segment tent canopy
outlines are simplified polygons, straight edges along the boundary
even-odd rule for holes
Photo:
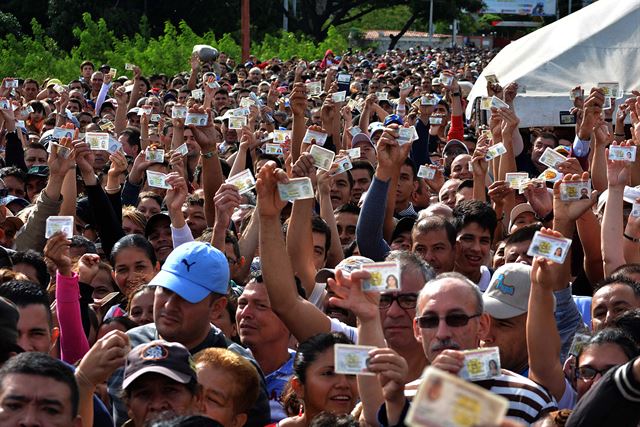
[[[573,106],[568,94],[573,87],[580,85],[587,93],[600,82],[618,82],[625,95],[629,95],[632,89],[640,89],[640,0],[600,0],[588,6],[507,45],[487,66],[476,82],[468,98],[467,117],[471,117],[474,99],[487,95],[485,74],[495,74],[503,86],[514,81],[526,87],[526,93],[518,94],[515,104],[522,127],[541,126],[560,126],[559,112],[570,110]]]

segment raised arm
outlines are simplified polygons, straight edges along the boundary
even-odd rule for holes
[[[225,248],[225,243],[226,233],[228,229],[233,211],[236,208],[241,204],[242,199],[238,192],[237,188],[232,184],[225,183],[221,185],[215,196],[214,201],[216,212],[216,219],[213,231],[211,245],[219,250],[224,252]]]
[[[301,153],[302,140],[303,140],[306,130],[305,120],[305,113],[307,106],[306,86],[302,83],[296,83],[290,95],[290,103],[293,115],[291,139],[291,149],[292,161],[295,163],[298,159]]]
[[[326,267],[331,268],[335,267],[344,257],[344,253],[341,244],[330,196],[331,182],[331,174],[338,166],[334,164],[330,170],[331,171],[317,170],[317,189],[319,197],[320,212],[320,216],[327,224],[331,232],[331,244],[327,256]]]

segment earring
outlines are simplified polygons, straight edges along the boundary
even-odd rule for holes
[[[299,409],[299,413],[298,416],[302,416],[304,412],[304,406],[301,402]]]

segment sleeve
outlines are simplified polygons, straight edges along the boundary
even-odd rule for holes
[[[380,181],[375,175],[368,191],[359,216],[356,229],[356,238],[358,247],[362,256],[370,258],[376,262],[384,260],[390,249],[383,237],[383,230],[382,232],[389,182]]]
[[[556,307],[555,316],[557,328],[561,339],[561,364],[566,360],[574,336],[576,331],[582,324],[582,318],[572,297],[571,291],[571,287],[553,292],[556,299]]]
[[[105,84],[104,82],[102,85],[99,93],[96,100],[95,113],[95,115],[99,116],[100,110],[102,105],[105,100],[109,90],[111,86],[111,83]]]
[[[112,207],[116,218],[119,222],[121,226],[122,223],[122,202],[121,191],[112,194],[106,193],[110,203]]]
[[[89,202],[92,207],[97,224],[95,224],[98,230],[103,250],[105,254],[110,254],[113,246],[124,234],[121,223],[117,218],[109,199],[100,185],[85,186],[85,191],[88,197]]]
[[[451,116],[451,125],[449,131],[447,135],[447,141],[455,139],[462,141],[464,138],[464,131],[463,116]]]
[[[192,233],[189,227],[185,224],[182,228],[174,228],[173,224],[171,227],[173,245],[174,249],[184,243],[190,242],[194,240]]]
[[[126,179],[121,193],[121,206],[136,206],[138,201],[138,197],[140,193],[141,187],[140,185],[136,185],[131,183],[128,178]]]
[[[331,332],[339,332],[345,334],[352,342],[356,343],[358,338],[357,329],[342,322],[334,318],[330,318]]]
[[[11,133],[7,134],[6,142],[5,155],[5,162],[6,166],[15,166],[26,172],[28,169],[24,160],[24,151],[21,142],[16,132]]]
[[[42,252],[46,243],[45,235],[46,227],[46,219],[50,216],[55,216],[59,214],[62,198],[56,201],[49,198],[43,189],[38,196],[35,207],[29,216],[25,224],[16,237],[16,250],[23,251],[28,249],[32,249],[38,252]]]
[[[573,412],[566,423],[566,427],[596,427],[605,426],[628,427],[637,427],[640,421],[640,384],[634,376],[633,365],[636,358],[625,364],[606,373],[597,384],[593,385],[589,391],[579,400]]]
[[[72,277],[63,276],[56,272],[56,312],[60,330],[60,337],[61,359],[66,362],[73,364],[84,356],[89,349],[89,344],[83,329],[80,308],[80,295],[78,279],[78,275],[74,272]]]
[[[383,403],[378,412],[378,422],[380,427],[404,427],[405,425],[404,421],[408,413],[410,406],[409,400],[405,400],[405,405],[402,411],[399,422],[392,426],[388,424],[386,409],[386,405],[387,404]]]
[[[418,139],[412,143],[410,154],[410,158],[418,165],[431,164],[429,153],[435,150],[430,150],[430,136],[428,132],[428,128],[421,120],[417,120],[415,127],[418,135]]]

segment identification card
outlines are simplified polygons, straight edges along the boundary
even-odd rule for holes
[[[500,82],[495,74],[488,74],[486,75],[485,76],[485,80],[489,83],[493,84],[497,84]]]
[[[557,263],[564,263],[566,257],[571,245],[571,239],[561,238],[545,235],[538,231],[535,233],[527,253],[530,256],[538,256],[546,258]]]
[[[270,143],[266,143],[264,152],[267,154],[274,155],[281,155],[283,154],[282,145],[280,144]]]
[[[310,178],[306,177],[297,178],[289,179],[289,183],[277,183],[280,198],[284,201],[293,201],[303,199],[309,199],[314,197],[314,193],[312,184]]]
[[[109,147],[107,151],[111,154],[113,154],[118,151],[122,151],[122,144],[114,137],[110,135],[109,140]]]
[[[111,68],[110,67],[108,75],[109,73],[112,77],[112,79],[115,79],[117,75],[117,69],[113,68]]]
[[[321,132],[311,130],[307,129],[302,142],[307,144],[311,144],[315,143],[315,144],[320,146],[324,146],[328,136],[328,134]]]
[[[353,126],[349,131],[352,137],[354,137],[358,134],[363,132],[362,131],[359,126]]]
[[[307,83],[306,87],[309,95],[312,96],[318,96],[322,93],[322,89],[321,82],[317,81]]]
[[[194,125],[198,127],[206,126],[208,122],[208,115],[206,114],[192,113],[187,113],[186,117],[185,118],[185,125],[190,125],[190,124]]]
[[[151,114],[150,118],[150,122],[157,123],[160,121],[161,117],[161,115],[159,114]]]
[[[501,373],[500,356],[498,347],[492,347],[488,348],[481,348],[463,351],[465,357],[463,367],[459,374],[460,377],[468,381],[477,381],[489,379],[499,376]]]
[[[554,183],[559,180],[563,178],[563,174],[559,172],[552,168],[548,168],[539,175],[538,178],[539,179],[550,182]]]
[[[287,141],[288,137],[290,140],[290,131],[284,130],[278,130],[278,129],[273,131],[273,142],[277,144],[283,144]]]
[[[431,116],[429,118],[429,124],[432,125],[441,125],[443,122],[443,117]]]
[[[188,153],[188,147],[186,143],[183,143],[175,149],[175,153],[176,152],[184,156],[186,156]]]
[[[408,82],[400,85],[400,89],[403,91],[410,89],[412,85]]]
[[[234,116],[238,117],[239,116],[249,116],[250,112],[249,108],[247,107],[239,107],[241,108],[237,108],[231,111],[231,115]]]
[[[150,105],[142,105],[144,106],[140,106],[137,115],[139,116],[146,115],[150,116],[152,113],[152,109],[154,108]]]
[[[11,105],[9,101],[10,100],[2,99],[4,100],[0,100],[0,109],[4,109],[7,110],[12,109]]]
[[[195,89],[191,91],[191,95],[194,99],[198,100],[202,100],[204,94],[202,89]]]
[[[149,162],[159,163],[163,163],[164,162],[165,150],[163,149],[157,149],[147,148],[145,152],[145,160]]]
[[[167,175],[163,173],[149,170],[147,170],[146,173],[147,178],[147,182],[149,186],[163,189],[172,189],[171,185],[166,183]]]
[[[107,151],[109,147],[109,134],[102,132],[87,132],[85,135],[85,139],[91,150],[103,150]]]
[[[341,92],[337,92],[333,93],[331,98],[333,102],[338,103],[344,102],[346,99],[346,91],[339,91]]]
[[[398,129],[399,135],[397,141],[400,146],[410,143],[418,138],[417,132],[414,126],[407,128],[403,127]]]
[[[53,146],[56,146],[58,155],[66,159],[69,158],[69,157],[71,153],[71,149],[65,146],[61,145],[56,142],[53,142],[56,140],[51,140],[47,148],[47,152],[50,153],[52,152]]]
[[[467,427],[484,425],[489,426],[496,426],[501,425],[507,411],[509,404],[508,400],[481,387],[456,376],[430,366],[425,370],[417,393],[410,407],[405,423],[411,427]]]
[[[521,189],[523,185],[529,178],[527,173],[506,173],[505,179],[511,189]]]
[[[353,166],[349,157],[350,156],[343,156],[345,157],[341,157],[334,160],[334,163],[338,165],[338,168],[330,175],[333,176],[338,175],[352,169],[354,167]]]
[[[480,109],[483,110],[491,110],[492,102],[491,104],[492,98],[490,97],[483,97],[481,98]]]
[[[376,96],[378,99],[378,101],[388,100],[388,92],[376,92]]]
[[[344,344],[334,344],[334,359],[335,373],[350,375],[375,375],[375,373],[369,371],[367,367],[370,351],[376,349],[376,347]]]
[[[503,143],[499,143],[489,147],[485,156],[485,159],[488,161],[505,154],[507,152],[506,148]]]
[[[362,283],[362,290],[366,292],[383,292],[389,290],[397,290],[401,289],[400,277],[400,266],[398,262],[394,261],[395,262],[383,262],[363,264],[360,268],[369,273],[371,277]]]
[[[254,100],[249,97],[243,97],[240,102],[239,106],[243,108],[248,108],[254,105],[256,105]]]
[[[134,70],[135,65],[130,63],[126,63],[125,66],[125,70],[131,71]]]
[[[636,154],[637,148],[636,146],[622,146],[610,145],[609,148],[609,159],[614,160],[619,160],[623,161],[634,162],[636,158]]]
[[[255,187],[255,180],[250,170],[246,168],[245,170],[227,179],[225,182],[231,184],[236,187],[240,195],[250,191]]]
[[[567,158],[561,154],[554,150],[549,147],[547,147],[540,158],[539,162],[551,168],[557,169],[557,165],[567,160]]]
[[[111,131],[115,129],[115,125],[110,120],[102,119],[98,124],[99,128],[103,131],[107,132]]]
[[[591,195],[591,181],[571,181],[569,182],[560,182],[560,197],[562,201],[575,201],[579,200],[590,199]]]
[[[361,156],[361,151],[360,147],[356,147],[348,150],[347,151],[348,156],[352,159],[359,159]]]
[[[633,205],[631,213],[631,216],[636,217],[640,217],[640,203],[634,202]]]
[[[59,141],[63,138],[68,138],[73,139],[74,131],[75,130],[61,127],[55,127],[53,132],[52,137],[54,140]]]
[[[640,186],[636,187],[633,187],[625,186],[623,194],[623,200],[627,202],[632,204],[635,203],[636,199],[640,198]]]
[[[438,101],[434,96],[430,95],[426,96],[422,96],[421,99],[421,105],[428,106],[434,106],[436,105]]]
[[[570,100],[574,101],[575,99],[584,97],[584,90],[582,89],[575,89],[570,91]]]
[[[601,89],[604,93],[605,98],[620,98],[620,86],[618,82],[602,82],[597,84],[597,87]]]
[[[74,234],[74,216],[51,216],[46,219],[45,238],[50,238],[54,234],[58,232],[62,232],[67,239],[71,239]]]
[[[229,122],[229,129],[233,129],[240,130],[247,125],[247,117],[243,116],[232,116],[228,118]]]
[[[424,179],[430,180],[434,178],[437,169],[435,167],[423,165],[420,165],[417,176]]]
[[[186,106],[173,106],[171,116],[173,118],[182,119],[186,118],[187,114],[188,111]]]
[[[447,74],[441,73],[440,76],[440,81],[443,86],[451,86],[451,85],[453,81],[453,76]]]
[[[494,96],[491,99],[491,107],[494,108],[504,108],[508,109],[510,108],[509,105],[499,98]]]
[[[335,153],[332,151],[321,147],[317,145],[312,145],[309,152],[313,156],[314,160],[314,166],[325,171],[329,171],[335,157]]]
[[[586,333],[575,332],[569,351],[569,354],[577,357],[582,350],[588,343],[591,340],[592,336]]]
[[[19,81],[16,79],[9,79],[5,81],[5,87],[8,88],[18,88],[19,84]]]
[[[483,129],[481,134],[487,138],[488,140],[492,140],[493,138],[493,136],[491,130],[487,129]]]

